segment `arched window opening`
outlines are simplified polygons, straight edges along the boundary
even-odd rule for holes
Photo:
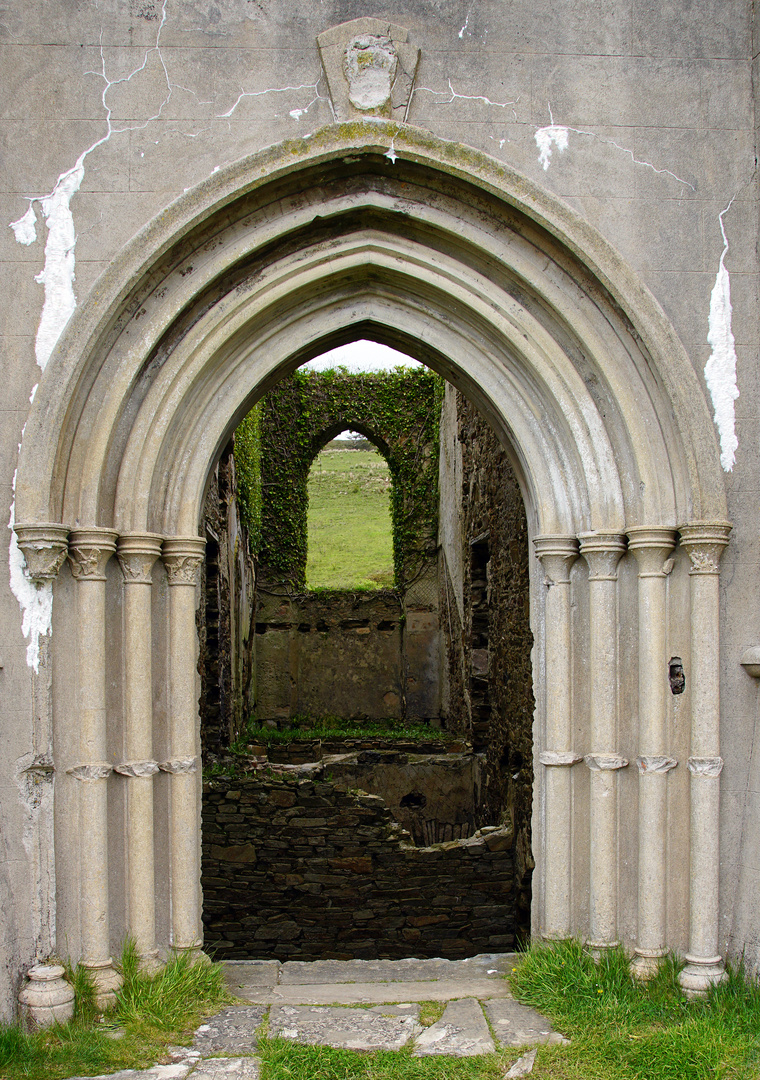
[[[345,431],[327,443],[314,460],[308,478],[308,524],[306,582],[309,589],[353,589],[369,590],[394,587],[393,543],[390,504],[391,473],[387,462],[374,444],[360,433]]]

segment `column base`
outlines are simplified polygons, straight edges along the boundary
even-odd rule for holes
[[[201,963],[209,966],[212,962],[211,958],[203,951],[202,942],[198,942],[188,946],[172,945],[170,951],[177,957],[184,956],[188,956],[188,962],[193,965],[197,963]]]
[[[595,961],[599,961],[603,955],[618,947],[620,943],[619,941],[606,942],[589,940],[585,942],[585,950],[588,951]]]
[[[631,962],[630,968],[632,976],[640,981],[647,981],[656,976],[660,968],[662,960],[667,953],[663,950],[657,950],[635,949],[635,954]]]
[[[82,965],[90,975],[95,988],[95,1003],[98,1010],[103,1011],[113,1006],[116,1002],[116,991],[123,985],[123,978],[113,965],[113,961],[110,957],[107,961],[91,962],[83,961]]]
[[[140,972],[149,975],[155,974],[165,966],[158,949],[154,949],[139,956],[138,968]]]
[[[685,954],[686,964],[679,976],[679,983],[688,997],[702,996],[706,994],[709,987],[723,981],[727,978],[723,958],[719,956],[704,958]]]

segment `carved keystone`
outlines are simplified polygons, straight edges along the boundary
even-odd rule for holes
[[[20,523],[13,526],[17,537],[19,546],[25,557],[27,577],[38,586],[55,580],[66,558],[67,546],[68,528],[58,523],[24,524]]]
[[[317,42],[336,121],[343,121],[371,115],[406,121],[421,50],[409,42],[407,29],[383,20],[366,17],[336,26],[318,35]]]

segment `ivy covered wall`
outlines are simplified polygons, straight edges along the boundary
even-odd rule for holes
[[[282,582],[299,591],[304,590],[307,549],[308,474],[314,460],[324,445],[344,429],[357,430],[371,440],[387,460],[391,476],[391,510],[396,588],[404,591],[425,569],[436,553],[438,518],[438,421],[444,381],[426,368],[401,368],[386,372],[353,374],[341,369],[319,372],[301,369],[278,384],[261,401],[258,414],[244,421],[242,448],[236,452],[250,533],[260,538],[258,557],[262,581]],[[256,470],[260,468],[260,485],[257,489]]]

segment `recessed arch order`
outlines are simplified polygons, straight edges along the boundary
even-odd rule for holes
[[[483,155],[408,128],[371,123],[331,127],[221,170],[154,220],[113,263],[68,327],[41,382],[23,441],[17,484],[17,520],[99,524],[124,532],[146,529],[170,536],[196,533],[203,485],[213,458],[248,406],[287,369],[339,342],[369,336],[413,353],[457,383],[488,415],[516,456],[535,532],[552,533],[726,517],[712,424],[692,366],[661,309],[623,261],[590,225],[529,181]],[[384,154],[393,139],[396,163]]]
[[[195,585],[203,548],[199,526],[208,474],[234,428],[257,399],[295,366],[349,340],[368,337],[408,353],[445,375],[477,405],[495,428],[515,466],[548,589],[535,571],[532,604],[536,648],[535,931],[561,936],[583,932],[600,950],[621,937],[636,947],[642,967],[689,938],[685,985],[697,990],[722,973],[717,941],[718,689],[718,562],[730,530],[715,432],[696,373],[660,306],[616,251],[580,216],[529,180],[485,155],[410,127],[369,121],[328,127],[225,167],[163,211],[115,258],[68,325],[40,381],[23,438],[16,483],[16,529],[32,576],[49,583],[67,551],[73,575],[61,589],[75,615],[77,712],[70,692],[53,686],[53,711],[78,743],[55,797],[78,807],[84,844],[78,870],[62,877],[75,916],[62,923],[107,996],[117,979],[107,951],[126,929],[151,956],[160,934],[154,916],[154,881],[171,882],[171,923],[165,943],[184,950],[200,947]],[[680,748],[690,764],[673,778],[666,720],[666,625],[697,611],[691,643],[691,739]],[[628,548],[639,570],[634,594],[622,598],[638,627],[638,696],[623,701],[615,651],[621,588],[616,565]],[[110,925],[107,792],[118,782],[127,777],[125,853],[127,903],[123,926]],[[151,776],[159,770],[170,775],[167,865],[153,865]],[[109,686],[123,686],[124,761],[111,765],[107,741],[106,662],[122,664]],[[105,657],[105,629],[117,615],[105,568],[115,550],[123,571],[123,656]],[[680,864],[663,793],[665,783],[691,800],[690,858]],[[639,818],[637,862],[620,856],[618,822],[628,810]],[[680,529],[679,591],[672,601],[665,582]],[[637,926],[626,925],[619,892],[637,893]],[[151,700],[150,660],[165,672],[167,689]],[[168,747],[166,761],[152,760],[157,740]],[[685,910],[666,912],[668,888]],[[690,584],[684,589],[686,556],[693,562]],[[569,573],[580,553],[588,571]]]

